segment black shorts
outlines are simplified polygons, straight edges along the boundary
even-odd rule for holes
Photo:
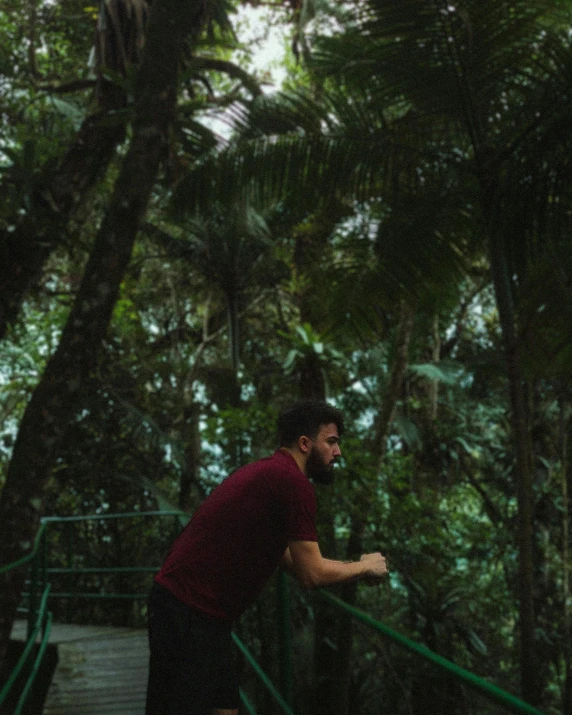
[[[150,594],[148,615],[150,658],[146,708],[146,715],[211,715],[212,708],[233,709],[239,708],[239,693],[230,625],[209,617],[181,603],[165,588],[155,582]]]

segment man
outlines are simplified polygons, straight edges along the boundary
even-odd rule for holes
[[[334,463],[341,454],[339,441],[343,431],[343,418],[338,410],[323,402],[300,402],[283,411],[278,420],[279,448],[273,455],[238,469],[211,493],[173,544],[153,586],[149,606],[150,668],[146,715],[237,715],[239,703],[238,685],[234,670],[231,624],[256,598],[264,585],[280,563],[309,588],[361,579],[374,584],[387,573],[385,560],[380,553],[365,554],[356,562],[343,562],[324,558],[320,552],[315,525],[316,499],[311,482],[331,483]]]

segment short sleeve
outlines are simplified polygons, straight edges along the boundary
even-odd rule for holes
[[[289,475],[284,481],[282,492],[283,502],[283,512],[286,536],[288,540],[298,540],[317,541],[316,520],[317,504],[313,487],[304,475]]]

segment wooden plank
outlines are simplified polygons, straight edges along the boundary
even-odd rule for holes
[[[147,635],[145,631],[132,629],[96,626],[79,626],[71,624],[53,624],[50,642],[58,644],[58,663],[44,707],[44,715],[128,715],[144,715],[145,700],[148,666],[148,650]],[[25,639],[26,625],[25,621],[17,621],[12,632],[12,639]]]
[[[101,636],[108,636],[112,637],[124,634],[131,634],[135,633],[144,634],[144,630],[125,627],[106,626],[82,625],[63,623],[53,623],[50,638],[50,643],[58,644],[63,642],[77,640],[95,639]],[[25,640],[27,624],[25,620],[19,619],[14,622],[11,638],[15,640]]]

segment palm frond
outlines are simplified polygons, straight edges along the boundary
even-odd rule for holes
[[[549,2],[495,2],[484,0],[462,0],[454,5],[437,0],[387,0],[370,0],[366,6],[368,11],[355,27],[338,36],[321,39],[312,58],[312,66],[316,72],[350,86],[367,86],[375,103],[383,107],[392,107],[397,110],[413,106],[426,118],[431,117],[434,126],[439,116],[449,124],[457,120],[465,131],[470,130],[473,144],[480,144],[494,126],[489,126],[488,117],[495,112],[505,92],[510,92],[516,73],[533,62],[531,49],[542,40],[543,30],[539,20],[551,10]]]
[[[214,132],[203,124],[195,119],[186,115],[196,112],[196,106],[186,106],[183,108],[179,108],[174,124],[174,128],[178,135],[181,145],[185,151],[185,161],[193,160],[197,160],[215,150],[218,144],[217,138]]]
[[[271,137],[244,142],[199,164],[181,181],[174,191],[172,205],[176,216],[193,211],[208,212],[210,203],[219,200],[247,202],[261,210],[286,198],[310,209],[337,195],[354,195],[357,200],[366,200],[385,191],[389,193],[394,183],[393,166],[413,168],[414,151],[391,135],[380,132],[377,136],[324,135]],[[385,177],[389,180],[382,186]]]
[[[308,91],[301,90],[297,92],[287,93],[279,92],[268,95],[261,95],[249,104],[241,106],[240,111],[235,112],[233,127],[237,133],[240,140],[293,133],[300,135],[307,134],[320,134],[325,112],[323,104],[315,100]]]
[[[207,33],[212,39],[217,30],[224,36],[235,38],[233,26],[230,20],[230,16],[237,11],[231,0],[208,0],[206,11],[207,15],[206,21]]]
[[[212,199],[241,200],[260,208],[279,201],[309,212],[334,197],[347,202],[381,201],[388,210],[379,225],[376,245],[376,268],[389,288],[435,296],[463,273],[482,236],[481,210],[514,255],[510,262],[519,273],[540,247],[548,231],[561,237],[569,219],[570,100],[572,96],[572,57],[566,32],[546,31],[551,5],[547,0],[506,2],[487,0],[462,0],[454,5],[434,0],[371,0],[359,4],[357,20],[338,36],[322,38],[312,59],[312,68],[325,78],[319,95],[301,91],[280,94],[241,106],[236,118],[239,139],[225,151],[202,162],[180,183],[174,197],[175,208],[197,207],[205,211]],[[490,204],[481,200],[490,186]]]

